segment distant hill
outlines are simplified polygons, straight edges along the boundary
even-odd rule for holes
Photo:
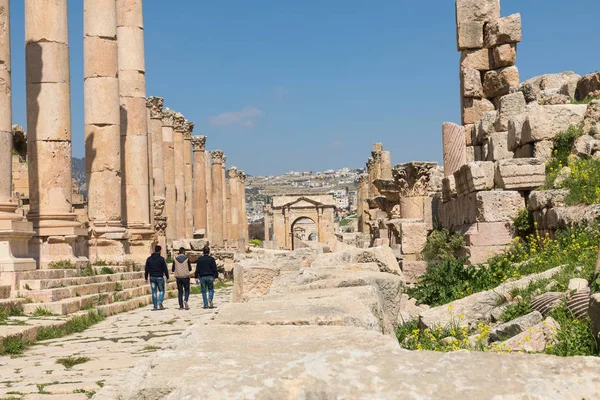
[[[85,191],[86,181],[85,158],[78,158],[72,157],[72,178],[79,184],[80,190]]]

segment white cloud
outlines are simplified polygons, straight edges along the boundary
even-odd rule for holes
[[[255,119],[263,116],[263,111],[253,106],[249,106],[240,110],[225,112],[217,115],[210,118],[210,124],[216,126],[239,126],[248,128],[253,127],[256,125]]]

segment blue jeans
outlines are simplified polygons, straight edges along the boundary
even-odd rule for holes
[[[159,277],[150,277],[150,282],[152,294],[152,298],[154,309],[158,309],[158,303],[162,303],[164,299],[165,293],[165,282],[163,276]]]
[[[214,294],[214,277],[212,276],[201,276],[200,279],[201,288],[204,306],[204,307],[208,307],[209,306],[208,302],[208,299],[213,300]],[[208,288],[208,298],[207,300],[207,290]]]

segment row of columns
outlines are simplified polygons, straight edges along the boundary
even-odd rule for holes
[[[54,261],[67,260],[80,264],[101,260],[117,262],[145,260],[155,243],[193,237],[195,231],[208,237],[219,245],[246,238],[244,174],[238,171],[229,174],[229,187],[225,177],[225,157],[219,150],[212,153],[213,164],[205,152],[206,136],[191,137],[194,125],[181,114],[163,108],[164,99],[157,97],[146,98],[146,86],[142,0],[84,0],[84,118],[89,230],[78,223],[72,205],[72,163],[70,78],[67,0],[25,0],[26,81],[30,207],[26,222],[16,213],[17,204],[12,197],[12,135],[10,25],[9,0],[0,0],[0,114],[0,271],[34,270],[37,262],[42,269]]]

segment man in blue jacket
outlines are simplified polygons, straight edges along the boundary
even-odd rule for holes
[[[201,285],[202,294],[204,306],[203,307],[204,309],[213,308],[214,284],[218,282],[218,272],[215,259],[210,254],[210,249],[207,247],[203,247],[203,256],[199,257],[197,261],[195,275],[196,283]],[[208,291],[208,299],[207,296],[207,289]]]
[[[169,276],[168,268],[165,259],[160,255],[161,251],[161,246],[155,246],[155,252],[147,259],[145,267],[145,279],[147,284],[150,277],[151,292],[152,290],[153,311],[159,310],[164,310],[163,304],[165,293],[165,281],[168,282]],[[166,277],[166,281],[163,277]]]

